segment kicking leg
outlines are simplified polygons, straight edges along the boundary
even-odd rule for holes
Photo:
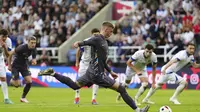
[[[48,68],[48,69],[41,71],[40,71],[38,75],[40,76],[45,75],[53,76],[54,77],[62,83],[65,84],[74,90],[75,90],[79,89],[83,86],[77,82],[75,82],[68,77],[61,75],[55,72],[54,71],[52,68]]]
[[[121,96],[126,103],[127,104],[134,110],[137,112],[147,112],[148,111],[150,107],[148,105],[141,109],[137,107],[134,101],[128,94],[124,86],[121,85],[117,82],[115,82],[111,88],[111,89],[115,90],[120,93]]]
[[[125,83],[122,83],[122,86],[127,87],[128,87],[129,83],[130,85],[131,80],[126,80]],[[119,102],[121,100],[121,96],[120,93],[119,93],[116,98],[116,102]]]

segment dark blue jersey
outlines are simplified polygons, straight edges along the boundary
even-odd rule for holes
[[[109,72],[111,72],[111,70],[108,66],[106,62],[107,61],[108,49],[108,44],[104,36],[102,35],[96,35],[93,37],[88,39],[83,41],[84,42],[79,43],[79,46],[84,46],[86,45],[91,46],[91,52],[92,56],[91,54],[92,61],[91,59],[90,65],[88,69],[90,70],[88,71],[93,71],[98,74],[101,73],[99,74],[104,74],[104,69],[105,69]]]
[[[33,60],[35,57],[36,59],[36,48],[32,49],[28,48],[28,44],[21,44],[23,45],[19,45],[15,50],[15,53],[14,58],[13,65],[17,65],[21,66],[28,65],[28,57],[32,55]]]

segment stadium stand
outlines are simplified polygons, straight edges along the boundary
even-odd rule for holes
[[[124,15],[121,19],[116,21],[115,38],[116,39],[113,43],[113,46],[118,46],[119,49],[118,53],[121,57],[120,61],[124,59],[124,55],[131,54],[135,51],[131,49],[127,50],[120,50],[121,46],[140,46],[144,47],[147,43],[151,43],[153,45],[157,48],[160,46],[167,46],[172,49],[174,46],[178,46],[178,49],[176,51],[183,49],[183,46],[190,42],[194,42],[199,43],[200,33],[199,26],[200,28],[200,19],[198,15],[200,12],[198,3],[194,0],[193,1],[187,0],[159,0],[160,1],[154,0],[147,0],[147,2],[143,2],[142,4],[138,4],[136,9],[130,13]],[[161,50],[157,49],[154,51],[158,54],[164,53]]]
[[[45,51],[47,47],[53,47],[55,49],[61,45],[61,44],[67,40],[77,31],[89,20],[101,9],[107,4],[108,0],[3,0],[0,6],[1,10],[0,15],[0,28],[4,28],[9,30],[14,48],[23,43],[26,43],[28,36],[33,35],[37,37],[37,46],[39,50],[39,54],[51,55],[52,59],[55,56],[52,56],[52,52]],[[55,55],[55,50],[54,53]]]
[[[109,50],[117,49],[114,55],[110,55],[110,57],[118,55],[117,62],[115,57],[115,63],[122,63],[126,61],[127,56],[128,56],[136,51],[132,50],[131,46],[140,46],[142,47],[149,43],[153,44],[156,48],[155,52],[163,55],[165,48],[161,49],[165,45],[168,53],[174,46],[178,46],[175,52],[182,49],[188,42],[193,42],[200,43],[200,7],[199,9],[200,3],[198,0],[138,0],[136,9],[130,13],[126,13],[123,17],[116,21],[114,23],[116,27],[114,31],[114,37],[110,44],[113,47]],[[14,46],[21,44],[27,40],[28,35],[35,35],[37,38],[37,46],[39,50],[39,55],[46,54],[47,57],[45,59],[49,60],[48,55],[53,59],[58,59],[58,48],[62,43],[71,38],[74,33],[76,32],[101,9],[108,4],[108,0],[38,0],[2,0],[0,7],[1,8],[0,17],[1,22],[0,24],[0,28],[7,28],[10,32],[10,37],[12,40]],[[68,57],[73,57],[74,53],[73,49],[67,51],[70,53],[66,53]],[[45,51],[45,47],[52,47],[51,52]],[[129,49],[123,49],[123,47],[129,47]],[[40,59],[45,56],[39,56],[38,59]],[[124,1],[132,1],[130,0],[121,0]],[[113,52],[109,53],[112,54]]]

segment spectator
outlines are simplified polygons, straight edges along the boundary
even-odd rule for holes
[[[49,35],[48,37],[47,32],[48,31],[44,31],[44,35],[41,37],[40,42],[40,47],[48,47],[49,42],[48,44]]]
[[[187,15],[183,16],[182,22],[183,26],[183,30],[184,32],[186,28],[189,28],[191,31],[192,27],[192,22],[193,18],[191,14],[189,13],[191,12],[186,12],[186,14]]]
[[[196,43],[200,43],[200,19],[198,19],[194,25],[193,27],[194,37],[196,41]]]
[[[42,55],[40,56],[38,60],[40,61],[40,66],[46,66],[50,65],[50,59],[49,54],[44,48],[42,51]]]
[[[33,23],[34,27],[38,29],[39,30],[41,30],[43,26],[43,21],[38,15],[36,16],[35,17],[35,21]]]
[[[22,7],[24,3],[24,0],[16,0],[16,6],[18,7]]]
[[[192,2],[188,0],[184,0],[182,4],[183,9],[187,12],[190,11],[192,11],[193,7]]]
[[[184,45],[180,38],[182,37],[178,36],[174,36],[174,40],[172,45],[174,45],[171,47],[177,46],[178,47],[175,52],[177,52],[184,49]]]
[[[196,58],[196,62],[199,63],[200,63],[200,50],[197,54]]]
[[[26,14],[31,14],[31,10],[34,8],[31,6],[29,1],[26,1],[24,7],[21,9],[26,11]]]
[[[100,8],[102,4],[98,2],[96,1],[98,0],[91,0],[91,1],[88,6],[88,10],[92,12],[96,12],[99,11],[99,7]]]
[[[195,24],[196,22],[196,20],[197,22],[199,18],[200,20],[200,15],[199,17],[200,13],[200,9],[196,8],[195,9],[195,10],[193,14],[194,16],[192,20],[192,23]]]
[[[167,15],[167,11],[168,10],[164,9],[163,5],[160,5],[158,11],[157,9],[156,14],[157,18],[162,19],[166,17]]]
[[[144,42],[143,35],[141,34],[139,34],[137,39],[136,40],[134,44],[136,46],[142,46],[145,41]]]
[[[153,40],[155,40],[157,36],[157,27],[155,23],[157,21],[152,20],[150,26],[149,30],[150,38]]]
[[[162,22],[161,20],[158,28],[158,32],[165,32],[166,30],[166,23],[163,19]]]
[[[56,39],[58,39],[62,42],[61,43],[65,41],[67,39],[65,38],[66,36],[63,31],[61,27],[59,28],[58,29],[57,35]]]
[[[69,26],[71,23],[72,27],[75,27],[76,21],[72,15],[70,14],[65,18],[67,19],[66,22],[67,20],[66,27],[70,27]]]
[[[2,8],[1,11],[0,15],[0,19],[1,21],[5,20],[8,16],[8,13],[7,13],[5,8]]]
[[[129,23],[124,21],[124,23],[121,28],[123,34],[126,34],[131,35],[131,26],[128,24]]]
[[[10,7],[9,10],[13,13],[11,14],[15,14],[19,8],[20,7],[17,7],[15,6],[13,1],[11,1],[10,3]],[[18,10],[18,12],[19,12],[19,11]]]
[[[142,12],[146,15],[144,16],[148,18],[150,14],[150,10],[151,11],[148,7],[147,9],[147,4],[143,4],[143,8]]]
[[[38,26],[37,27],[36,25],[35,30],[34,36],[36,37],[36,47],[40,47],[41,34],[40,33],[41,28]]]
[[[167,41],[165,37],[164,32],[159,32],[159,36],[156,40],[156,45],[159,46],[163,46],[167,44]]]
[[[186,45],[191,42],[193,41],[194,37],[194,33],[188,28],[186,28],[184,33],[182,33],[181,38],[181,39],[184,43]]]
[[[51,22],[51,27],[52,29],[54,24],[55,28],[58,28],[59,21],[57,17],[57,15],[56,17],[54,14],[53,19]]]
[[[142,48],[145,48],[146,45],[149,44],[153,45],[155,48],[155,41],[154,41],[149,37],[145,39],[147,40],[143,43]]]

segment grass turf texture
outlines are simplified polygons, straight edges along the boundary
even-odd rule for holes
[[[100,105],[91,105],[91,97],[92,89],[82,89],[80,93],[81,97],[80,98],[80,104],[78,105],[73,104],[74,100],[75,92],[72,90],[68,88],[45,88],[33,87],[29,93],[27,97],[30,103],[26,104],[19,102],[19,99],[23,90],[22,86],[19,88],[9,87],[9,93],[10,99],[15,103],[12,105],[7,105],[3,103],[3,96],[4,95],[0,94],[0,112],[134,112],[131,108],[124,103],[123,100],[117,103],[116,102],[115,98],[116,98],[117,93],[111,90],[101,88],[98,92],[97,101]],[[156,102],[156,104],[152,105],[149,111],[150,112],[158,112],[159,108],[164,105],[168,105],[172,110],[174,112],[200,112],[200,91],[192,90],[186,90],[180,95],[179,100],[182,104],[183,105],[175,105],[169,102],[169,97],[173,94],[174,90],[160,90],[153,96],[152,96],[151,100]],[[137,90],[135,89],[128,89],[128,92],[131,96],[132,97],[136,94]],[[146,96],[147,90],[142,96],[140,99],[140,102],[144,96],[145,94]],[[144,106],[143,104],[142,107]]]

